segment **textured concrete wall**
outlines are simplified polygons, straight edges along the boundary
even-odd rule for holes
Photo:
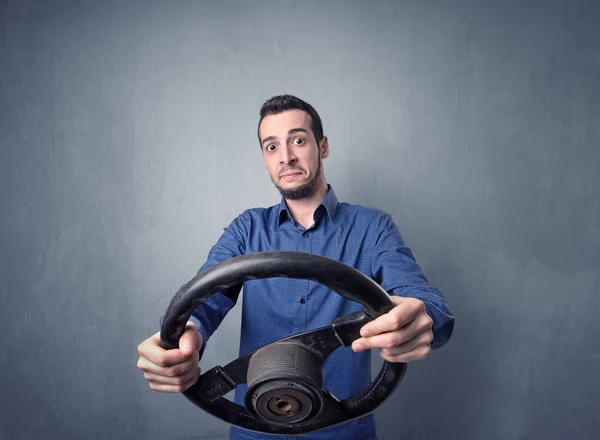
[[[222,230],[243,209],[277,203],[278,197],[263,166],[255,134],[259,105],[272,95],[291,92],[312,103],[320,111],[332,150],[324,169],[341,200],[378,207],[391,213],[429,278],[443,291],[457,319],[453,341],[426,360],[411,365],[402,388],[376,413],[381,439],[599,439],[596,415],[600,392],[599,300],[600,278],[600,8],[597,1],[237,1],[6,1],[1,3],[0,136],[1,257],[0,274],[0,437],[4,439],[224,439],[228,428],[178,396],[151,392],[136,366],[138,342],[158,330],[158,320],[176,289],[193,276]],[[240,307],[233,310],[215,335],[203,361],[207,367],[228,362],[237,355]]]

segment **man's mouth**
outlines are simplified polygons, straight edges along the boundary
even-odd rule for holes
[[[298,176],[300,176],[302,173],[299,171],[289,171],[285,172],[280,175],[280,179],[285,180],[292,180]]]

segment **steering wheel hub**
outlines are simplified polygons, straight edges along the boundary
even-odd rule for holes
[[[322,384],[321,360],[318,355],[302,345],[294,342],[284,342],[266,346],[256,352],[249,362],[247,375],[248,389],[246,394],[245,405],[249,412],[258,418],[262,418],[267,422],[277,424],[284,424],[297,423],[316,416],[321,409],[322,401],[319,397]]]

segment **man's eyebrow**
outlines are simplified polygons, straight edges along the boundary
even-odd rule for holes
[[[275,140],[275,136],[272,135],[267,137],[262,140],[261,144],[263,144],[267,142]]]
[[[302,128],[293,128],[288,131],[288,134],[292,134],[302,132],[308,134],[308,132],[306,129]],[[273,135],[272,135],[263,139],[261,143],[262,144],[264,145],[267,141],[268,142],[275,140],[277,138]]]
[[[293,128],[295,129],[290,129],[288,132],[288,134],[292,134],[300,132],[304,132],[304,133],[308,134],[308,131],[306,129],[302,128]]]

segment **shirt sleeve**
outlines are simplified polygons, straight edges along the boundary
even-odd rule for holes
[[[215,292],[210,296],[193,311],[189,320],[195,323],[203,339],[203,352],[209,338],[218,327],[227,314],[235,305],[242,287],[241,284]],[[223,233],[208,253],[207,260],[198,271],[199,273],[225,260],[245,254],[249,225],[248,218],[245,213],[240,215],[224,229]],[[160,320],[162,326],[163,316]]]
[[[424,302],[427,312],[433,321],[433,332],[434,338],[431,345],[432,349],[438,348],[447,343],[452,334],[454,326],[454,319],[441,292],[434,286],[429,283],[415,259],[412,252],[405,244],[400,232],[389,214],[384,214],[379,218],[377,229],[377,238],[373,249],[372,270],[374,279],[391,295],[416,298]]]

